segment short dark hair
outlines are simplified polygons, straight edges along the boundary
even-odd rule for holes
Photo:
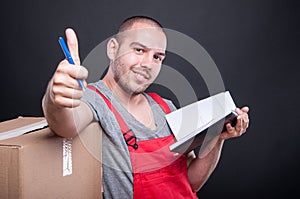
[[[123,21],[119,27],[118,32],[118,33],[123,32],[130,29],[134,24],[134,23],[139,22],[144,22],[149,23],[149,24],[154,26],[155,27],[161,28],[163,31],[163,26],[156,20],[150,17],[146,16],[139,15],[137,16],[133,16],[128,18]]]

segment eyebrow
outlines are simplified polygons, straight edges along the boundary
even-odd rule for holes
[[[142,44],[138,42],[132,42],[130,45],[130,47],[137,46],[139,46],[145,49],[149,50],[152,48],[145,46],[147,45]],[[165,58],[166,54],[162,52],[158,52],[157,54],[161,55],[159,56],[164,56]]]

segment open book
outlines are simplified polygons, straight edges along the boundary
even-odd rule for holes
[[[30,118],[24,117],[18,117],[18,118],[0,123],[0,140],[3,140],[19,136],[29,132],[37,130],[45,127],[48,125],[46,119],[41,117]]]
[[[226,130],[224,125],[230,122],[234,126],[236,122],[237,115],[234,111],[236,107],[234,102],[229,92],[230,91],[226,91],[204,99],[191,104],[186,106],[166,115],[166,120],[176,139],[176,142],[170,146],[170,150],[174,152],[182,153],[186,153],[202,145],[205,140],[211,139]]]

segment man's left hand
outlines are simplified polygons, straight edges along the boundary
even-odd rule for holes
[[[249,125],[249,117],[248,115],[249,109],[248,107],[244,107],[242,108],[236,108],[236,110],[235,110],[238,115],[237,118],[237,122],[235,126],[233,128],[230,123],[226,124],[226,127],[227,131],[223,132],[220,136],[221,139],[227,139],[235,137],[238,137],[245,133]]]

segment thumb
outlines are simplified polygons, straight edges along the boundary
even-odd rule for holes
[[[80,60],[78,48],[78,42],[76,34],[73,29],[69,28],[67,30],[66,28],[65,35],[66,33],[67,44],[71,55],[76,65],[80,65]]]

